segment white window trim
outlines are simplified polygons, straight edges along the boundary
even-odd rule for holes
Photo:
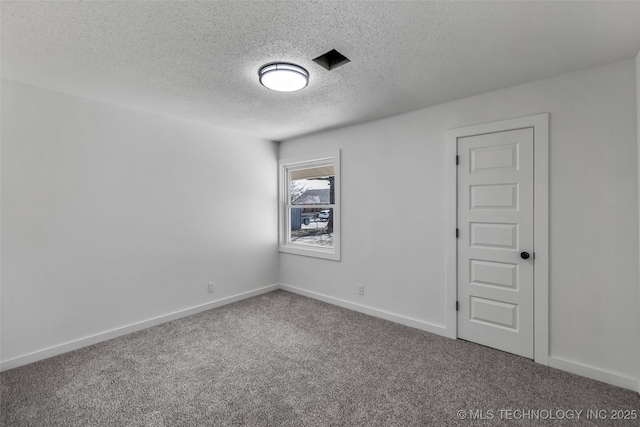
[[[340,207],[340,189],[341,185],[340,170],[340,150],[313,155],[279,160],[279,252],[319,258],[337,261],[341,260],[340,241],[341,220]],[[290,228],[290,217],[287,213],[288,185],[288,171],[291,170],[319,166],[330,162],[334,164],[334,199],[335,203],[333,207],[333,248],[305,245],[288,242],[288,235]]]

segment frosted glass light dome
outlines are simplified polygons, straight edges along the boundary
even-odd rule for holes
[[[308,85],[309,75],[305,69],[297,65],[286,63],[276,63],[263,66],[259,71],[260,83],[269,89],[282,92],[292,92],[302,89]]]

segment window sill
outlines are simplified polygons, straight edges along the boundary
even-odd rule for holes
[[[286,245],[280,245],[279,252],[297,255],[330,260],[336,261],[340,261],[340,255],[338,251],[334,248],[330,249],[324,249],[320,247],[310,247],[306,245],[301,245],[290,244]]]

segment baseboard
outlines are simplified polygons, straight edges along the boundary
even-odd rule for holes
[[[279,289],[279,284],[264,287],[200,305],[181,310],[146,320],[86,337],[34,352],[8,360],[0,362],[0,372],[48,358],[81,348],[154,326],[211,309],[239,301]]]
[[[0,372],[28,364],[111,339],[204,311],[229,304],[279,289],[373,316],[446,337],[448,332],[446,327],[441,326],[381,310],[288,285],[282,284],[277,284],[264,287],[232,296],[128,325],[24,355],[4,361],[0,361]],[[633,378],[550,355],[547,364],[554,368],[634,391],[639,392],[639,379]]]
[[[446,327],[441,326],[395,314],[336,298],[284,284],[280,284],[280,289],[349,309],[377,317],[425,331],[444,336],[449,337],[448,331]],[[548,356],[548,366],[578,375],[637,392],[639,389],[639,380],[634,378],[625,376],[567,360],[561,358]]]
[[[428,332],[443,336],[448,336],[446,327],[441,326],[381,310],[332,297],[322,294],[309,291],[285,284],[280,284],[280,289],[318,300],[359,312],[380,318]]]
[[[638,379],[603,370],[601,369],[553,356],[548,356],[549,366],[558,369],[578,375],[634,391],[638,392]]]

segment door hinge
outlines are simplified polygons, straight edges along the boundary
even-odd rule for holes
[[[460,229],[456,228],[456,232],[455,235],[456,233],[456,238],[459,238],[459,230]]]
[[[460,302],[456,301],[456,311],[459,311],[459,303]]]
[[[456,165],[459,165],[459,160],[460,160],[458,155],[456,155]]]

